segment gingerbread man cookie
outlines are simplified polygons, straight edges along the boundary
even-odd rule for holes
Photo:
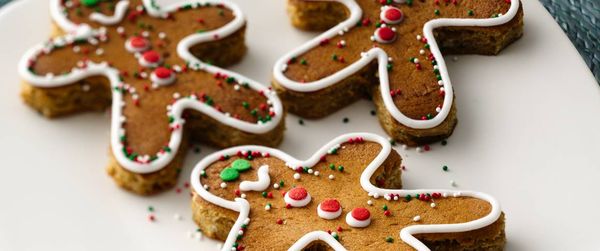
[[[197,164],[190,177],[194,195],[192,203],[194,219],[205,235],[226,241],[222,250],[329,250],[411,250],[501,250],[505,245],[504,220],[499,204],[493,197],[480,192],[439,189],[401,189],[401,158],[385,138],[369,133],[354,133],[340,136],[323,147],[307,160],[298,160],[279,150],[260,146],[243,146],[227,149],[210,155]]]
[[[282,140],[284,125],[282,105],[274,91],[239,74],[219,68],[238,62],[247,50],[244,43],[245,17],[237,6],[226,0],[189,1],[167,6],[160,6],[153,0],[50,0],[51,15],[60,35],[30,49],[23,57],[18,69],[24,81],[22,93],[25,102],[48,117],[52,117],[90,110],[103,110],[110,106],[112,118],[110,142],[112,158],[107,170],[119,185],[140,194],[156,193],[175,184],[190,139],[222,147],[241,144],[277,145]]]
[[[464,53],[495,54],[515,40],[521,37],[523,29],[523,13],[518,0],[479,0],[475,1],[457,0],[288,0],[288,10],[294,25],[302,29],[316,30],[334,27],[279,59],[274,67],[273,85],[289,111],[308,118],[324,117],[365,96],[373,99],[380,122],[389,135],[398,141],[413,146],[433,142],[450,136],[457,122],[454,94],[449,75],[442,53]]]

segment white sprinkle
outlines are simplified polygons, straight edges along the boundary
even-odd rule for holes
[[[120,26],[117,28],[117,32],[120,34],[123,34],[125,31],[124,27]]]
[[[421,49],[419,52],[420,55],[424,55],[425,54],[425,50]]]
[[[342,36],[343,34],[344,36],[344,31],[342,30],[341,29],[338,33],[338,35]]]
[[[421,153],[423,152],[423,149],[420,147],[416,147],[416,152]]]
[[[320,174],[320,172],[319,171],[315,171],[314,174],[314,176],[319,176]]]
[[[244,221],[244,224],[247,225],[250,223],[250,218],[246,218]]]
[[[223,181],[220,185],[221,188],[226,188],[227,186],[228,185],[224,182]]]
[[[421,40],[422,38],[422,36],[421,35],[417,35],[416,38],[417,40]]]
[[[439,112],[437,113],[441,112],[441,108],[440,107],[436,107],[436,112]]]
[[[236,84],[235,86],[234,84],[234,89],[235,91],[239,91],[240,90],[240,86]]]
[[[164,32],[160,32],[158,35],[159,38],[161,39],[165,39],[166,38],[166,34]]]
[[[377,197],[378,199],[380,195],[378,193],[374,193],[373,196],[373,198],[377,199]]]
[[[86,92],[90,91],[91,87],[89,85],[85,84],[81,86],[82,91]]]
[[[402,148],[403,150],[407,150],[408,148],[409,147],[405,144],[402,144]]]
[[[443,80],[439,80],[438,83],[439,86],[443,86],[444,84]]]
[[[328,178],[331,180],[333,180],[335,178],[333,174],[331,174],[331,176],[330,174]]]
[[[446,198],[448,195],[447,193],[442,193],[442,197]]]
[[[265,210],[268,211],[272,208],[271,207],[268,203],[265,207]]]
[[[418,215],[414,217],[413,220],[415,222],[417,222],[421,220],[421,217]]]
[[[203,188],[206,190],[208,190],[209,187],[206,183],[204,186],[203,184]]]
[[[80,46],[74,46],[73,48],[73,52],[77,53],[80,52],[81,49]]]
[[[391,62],[393,61],[393,58],[392,57],[388,57],[388,61]]]
[[[386,194],[385,196],[384,194],[384,199],[388,201],[392,200],[391,199],[390,195]]]
[[[143,31],[142,34],[143,37],[149,37],[149,32],[147,31]]]
[[[374,36],[370,36],[370,40],[373,41],[375,41],[375,37]]]
[[[417,64],[421,62],[420,61],[418,58],[414,58],[413,63]]]
[[[176,92],[173,94],[173,98],[175,99],[179,99],[181,97],[180,93]]]
[[[244,199],[248,196],[244,193],[242,193],[240,197]]]
[[[458,61],[458,57],[457,56],[453,56],[452,59],[454,62]]]
[[[372,204],[373,206],[373,204],[372,200],[368,200],[367,203],[367,204],[371,206]]]
[[[436,203],[431,203],[430,206],[431,208],[435,208],[436,207]]]
[[[313,174],[314,173],[313,169],[308,169],[308,171],[306,171],[310,174]]]
[[[273,184],[273,188],[275,189],[279,189],[279,187],[280,187],[278,183],[274,183],[276,184]]]
[[[95,52],[96,54],[97,55],[103,55],[104,54],[104,50],[102,48],[98,48],[98,50],[97,48]]]
[[[293,177],[295,180],[299,180],[301,176],[300,175],[299,173],[295,173],[293,176]]]

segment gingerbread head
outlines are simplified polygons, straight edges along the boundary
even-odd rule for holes
[[[291,112],[310,118],[319,118],[330,114],[362,97],[371,97],[375,103],[380,122],[386,131],[396,140],[409,145],[427,144],[450,136],[457,122],[453,88],[442,52],[461,53],[495,54],[522,35],[522,11],[518,0],[489,0],[477,1],[455,0],[288,0],[288,10],[294,25],[306,29],[332,28],[282,57],[274,67],[273,85]]]
[[[309,248],[313,250],[325,250],[329,247],[335,250],[407,250],[411,249],[476,250],[483,248],[498,250],[504,246],[504,219],[498,203],[493,197],[479,192],[438,189],[401,189],[401,159],[387,140],[374,134],[355,133],[340,136],[323,147],[307,160],[298,160],[279,150],[258,146],[244,146],[227,149],[208,156],[199,163],[192,172],[191,179],[194,193],[193,202],[194,218],[205,235],[226,241],[223,250],[298,250]]]
[[[110,105],[112,117],[110,143],[113,160],[107,169],[117,182],[126,188],[143,194],[156,192],[174,184],[188,145],[189,138],[222,147],[240,144],[255,144],[276,145],[282,140],[284,110],[275,93],[268,88],[239,74],[216,67],[230,65],[240,60],[246,50],[244,43],[245,18],[240,9],[229,1],[217,0],[188,1],[170,6],[160,6],[153,0],[110,1],[88,0],[50,0],[51,15],[61,34],[34,47],[23,56],[19,66],[19,72],[24,80],[23,97],[28,104],[50,117],[88,110],[102,110]]]

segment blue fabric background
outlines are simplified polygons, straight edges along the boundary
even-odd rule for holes
[[[595,76],[597,81],[600,83],[600,0],[539,0],[545,6],[562,28],[574,44]],[[13,0],[0,0],[0,7],[9,2]]]

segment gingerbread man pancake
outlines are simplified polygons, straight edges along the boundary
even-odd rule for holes
[[[288,0],[288,9],[293,24],[300,28],[311,30],[331,29],[282,57],[275,65],[273,84],[289,111],[308,118],[318,118],[326,116],[363,97],[372,98],[376,106],[378,117],[383,127],[391,137],[398,141],[411,146],[426,144],[449,137],[453,131],[457,122],[453,89],[442,53],[471,53],[493,55],[520,37],[523,30],[523,13],[518,0],[479,0],[475,1],[457,0]]]
[[[504,219],[499,204],[493,197],[480,192],[439,189],[401,189],[401,159],[386,138],[366,133],[354,133],[340,136],[323,147],[307,160],[298,160],[279,150],[260,146],[243,146],[227,149],[210,155],[197,164],[190,177],[194,195],[192,203],[194,219],[205,235],[225,241],[223,250],[409,250],[502,250],[505,244]]]
[[[50,0],[51,15],[60,35],[34,47],[25,54],[19,65],[20,74],[24,80],[22,95],[25,102],[46,116],[53,117],[84,111],[111,109],[111,160],[107,170],[120,186],[141,194],[151,194],[175,185],[190,139],[222,147],[243,144],[257,144],[275,146],[281,141],[284,127],[284,113],[280,101],[272,90],[239,74],[215,66],[227,66],[240,61],[246,50],[244,43],[245,19],[240,9],[229,1],[217,0],[188,1],[168,6],[160,6],[153,0],[108,1],[92,0]]]

